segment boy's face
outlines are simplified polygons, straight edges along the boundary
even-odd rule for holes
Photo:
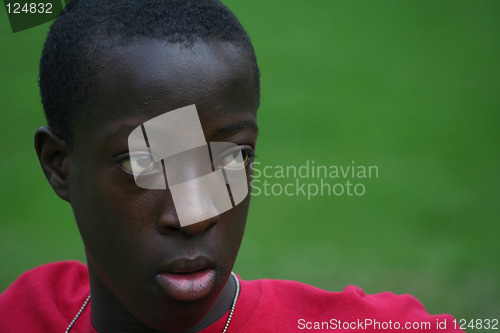
[[[159,330],[175,330],[172,324],[178,321],[180,330],[188,323],[194,324],[203,318],[214,304],[226,285],[242,239],[248,210],[250,195],[237,206],[216,217],[181,228],[179,224],[169,190],[148,190],[137,186],[132,175],[122,168],[128,157],[128,136],[133,129],[150,119],[169,111],[195,103],[207,142],[226,141],[255,148],[257,136],[256,115],[258,104],[254,72],[246,52],[230,43],[217,42],[209,43],[199,42],[189,49],[177,44],[169,45],[157,40],[144,39],[130,45],[110,50],[102,59],[92,64],[97,75],[93,78],[89,100],[89,107],[74,127],[74,148],[71,153],[68,166],[68,200],[71,204],[85,245],[93,290],[112,307],[122,302],[128,312],[144,323]],[[247,166],[247,180],[251,170]]]

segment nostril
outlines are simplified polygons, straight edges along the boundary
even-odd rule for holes
[[[215,226],[217,222],[217,220],[213,219],[208,223],[208,225],[204,230],[205,232],[209,230]]]
[[[218,216],[213,218],[212,218],[199,222],[191,224],[187,226],[182,227],[182,232],[188,235],[194,235],[206,232],[212,228],[216,225],[218,220]]]
[[[166,226],[165,228],[167,232],[174,233],[179,233],[181,231],[180,227],[170,226]]]

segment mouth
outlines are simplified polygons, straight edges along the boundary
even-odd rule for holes
[[[214,263],[206,257],[197,257],[193,259],[185,258],[176,260],[169,264],[164,266],[156,276],[157,280],[165,291],[173,298],[180,301],[193,301],[198,300],[208,295],[213,289],[215,285],[216,272],[214,268]]]

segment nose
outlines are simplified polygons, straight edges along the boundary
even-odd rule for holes
[[[186,226],[181,228],[181,231],[187,235],[192,236],[199,234],[200,234],[207,231],[216,225],[220,217],[216,216],[209,219]]]
[[[169,190],[162,190],[163,197],[162,200],[162,208],[157,220],[157,228],[160,233],[167,235],[171,235],[184,234],[188,236],[193,236],[207,231],[217,224],[220,215],[216,215],[210,218],[201,220],[201,221],[184,226],[181,226],[171,193]],[[193,212],[201,213],[200,216],[205,215],[200,210],[200,206],[210,209],[210,207],[206,207],[206,203],[203,205],[197,202],[193,199],[191,203]],[[196,196],[192,198],[196,200]]]

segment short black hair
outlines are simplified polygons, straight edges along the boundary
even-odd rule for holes
[[[260,99],[260,75],[253,47],[248,35],[238,20],[230,10],[217,0],[72,0],[52,25],[43,49],[40,65],[39,83],[42,101],[48,125],[71,146],[73,145],[72,130],[76,116],[85,108],[89,89],[95,70],[90,66],[95,58],[114,47],[128,44],[139,38],[154,38],[164,40],[170,43],[181,43],[188,47],[200,40],[207,42],[213,40],[230,42],[243,48],[248,54],[254,70],[258,95]]]

